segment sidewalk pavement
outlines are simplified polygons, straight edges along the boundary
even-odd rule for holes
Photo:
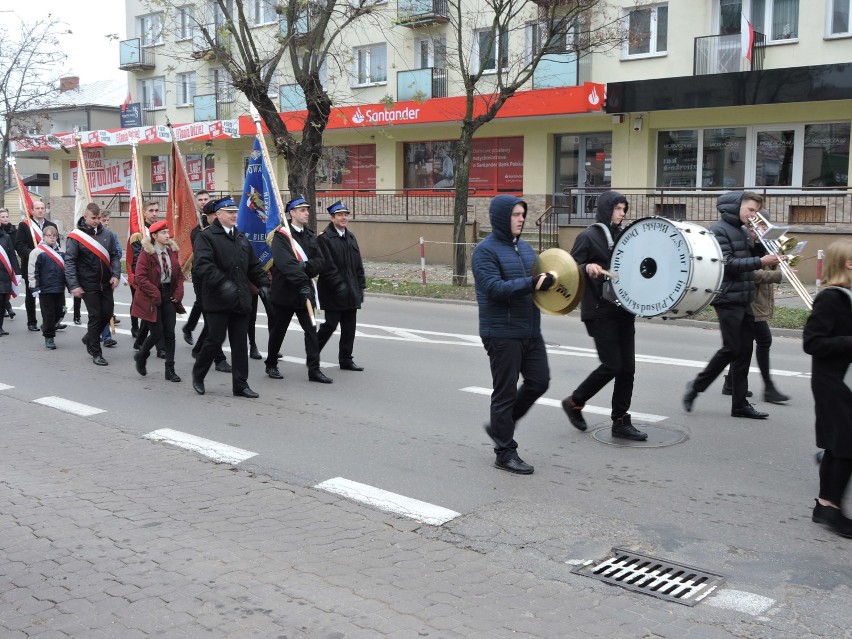
[[[254,475],[182,450],[125,433],[103,415],[81,418],[32,403],[24,388],[0,392],[2,481],[0,487],[0,635],[6,639],[21,637],[132,638],[141,637],[448,637],[605,637],[611,639],[645,637],[708,639],[752,636],[756,626],[735,613],[705,606],[687,608],[569,574],[570,566],[556,565],[547,579],[520,569],[501,553],[486,555],[436,539],[421,525],[329,494]]]

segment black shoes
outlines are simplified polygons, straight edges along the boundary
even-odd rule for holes
[[[131,330],[131,335],[133,338],[137,338],[139,333],[139,328],[137,327],[132,327]]]
[[[761,419],[765,419],[768,417],[768,413],[758,411],[750,404],[746,404],[746,407],[732,409],[731,416],[740,418]]]
[[[2,328],[0,328],[0,337],[9,335],[9,333]]]
[[[166,353],[165,349],[157,349],[157,358],[162,359],[166,359]]]
[[[28,330],[33,332],[37,332],[40,330],[37,324],[28,324],[27,326]]]
[[[251,344],[253,345],[250,345],[250,353],[249,355],[251,359],[258,360],[263,359],[261,354],[255,344]]]
[[[505,459],[497,458],[494,463],[495,467],[505,470],[512,473],[526,475],[534,473],[534,467],[528,464],[516,456]]]
[[[133,358],[135,362],[135,368],[138,374],[142,376],[147,376],[147,369],[146,364],[148,355],[141,352],[142,351],[138,351],[134,353]]]
[[[764,395],[764,401],[768,403],[778,404],[782,404],[790,399],[790,397],[784,394],[779,391],[774,386],[770,386],[765,389]]]
[[[698,392],[694,390],[694,381],[687,382],[686,390],[684,394],[682,399],[684,408],[686,412],[691,412],[693,407],[694,400],[697,398]]]
[[[193,345],[194,343],[193,335],[191,330],[188,330],[188,326],[184,326],[182,330],[185,342],[190,345]]]
[[[614,420],[611,431],[612,437],[628,439],[636,441],[646,441],[648,436],[647,433],[637,430],[632,424],[630,415],[628,414]]]
[[[113,347],[117,345],[117,341],[115,339],[109,338],[105,340],[104,339],[103,345],[106,347]]]
[[[73,319],[73,323],[76,325],[81,325],[81,317],[79,316],[75,316]]]
[[[17,314],[13,311],[6,312],[9,319],[14,319],[16,315]]]
[[[723,378],[722,394],[728,396],[732,396],[732,388],[730,380],[730,375],[725,375]],[[752,391],[748,390],[745,397],[749,398],[753,397]]]
[[[93,363],[98,366],[107,366],[108,362],[101,356],[103,355],[97,355],[93,356]]]
[[[81,342],[86,346],[87,352],[88,354],[93,356],[93,350],[89,342],[88,337],[88,333],[81,338]]]
[[[199,380],[193,377],[192,384],[193,388],[197,394],[201,395],[205,395],[205,389],[204,385],[203,380]]]
[[[561,401],[563,409],[572,425],[580,431],[587,431],[587,424],[582,414],[582,407],[577,407],[574,402],[573,397],[571,396]]]
[[[45,347],[50,350],[55,350],[56,348],[54,338],[45,338]]]
[[[63,323],[57,323],[55,327],[55,330],[65,330],[67,327],[67,325]]]
[[[174,368],[174,364],[168,364],[168,362],[165,366],[165,380],[173,382],[180,382],[181,378],[177,375]]]
[[[340,363],[340,370],[357,371],[364,371],[364,367],[358,366],[353,361],[346,363]]]
[[[260,395],[248,387],[246,387],[239,391],[234,391],[234,395],[236,396],[253,399],[258,398]]]
[[[219,372],[228,373],[232,373],[232,368],[226,359],[222,361],[215,364],[215,370]]]
[[[843,537],[852,538],[852,520],[843,515],[840,509],[829,506],[823,506],[817,499],[812,516],[812,521],[818,523],[826,525]]]
[[[309,381],[321,383],[326,384],[330,384],[334,381],[319,370],[314,371],[309,371]]]
[[[265,372],[270,378],[275,379],[283,379],[283,375],[276,366],[266,366]]]

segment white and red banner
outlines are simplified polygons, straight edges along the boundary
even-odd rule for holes
[[[83,149],[89,187],[93,195],[103,195],[127,192],[132,169],[132,160],[104,158],[102,149]],[[72,160],[70,164],[72,175],[72,182],[76,190],[79,176],[79,162]]]

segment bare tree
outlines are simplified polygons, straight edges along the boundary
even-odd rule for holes
[[[203,59],[221,65],[234,88],[241,92],[256,109],[272,137],[277,154],[287,161],[289,191],[304,196],[311,205],[311,227],[316,225],[316,173],[323,149],[323,135],[329,120],[333,101],[321,79],[321,69],[336,56],[341,32],[358,19],[375,12],[375,0],[267,0],[261,7],[272,8],[280,20],[280,27],[271,38],[268,30],[250,28],[258,22],[253,13],[259,5],[248,0],[209,0],[189,15],[196,34],[192,57],[199,58],[199,39],[203,46]],[[270,93],[277,94],[278,86],[272,86],[279,67],[285,67],[303,93],[308,115],[300,132],[287,128]],[[151,6],[163,6],[175,12],[185,10],[186,3],[181,0],[152,0]]]
[[[494,119],[502,107],[520,89],[528,87],[543,57],[557,50],[574,54],[576,61],[596,51],[604,51],[621,45],[626,38],[620,21],[606,0],[481,0],[478,10],[472,10],[470,0],[448,0],[450,25],[455,43],[452,50],[448,47],[447,64],[459,73],[466,102],[459,138],[454,150],[454,243],[454,285],[467,284],[466,226],[473,136],[480,128]],[[512,43],[525,42],[530,46],[508,46]]]
[[[32,22],[20,21],[20,29],[0,28],[0,130],[0,161],[4,160],[8,153],[10,139],[26,135],[29,123],[45,116],[39,113],[40,108],[49,106],[49,98],[57,93],[61,64],[66,58],[59,41],[60,36],[68,32],[58,20],[49,16]],[[4,166],[0,173],[0,205],[5,205],[5,193],[7,182],[7,173]]]

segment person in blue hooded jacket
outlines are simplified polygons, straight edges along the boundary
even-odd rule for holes
[[[721,289],[712,302],[717,314],[723,345],[710,360],[704,370],[688,383],[682,401],[686,411],[690,413],[697,395],[705,391],[729,363],[732,395],[731,415],[740,418],[765,419],[769,414],[755,409],[747,400],[748,386],[747,377],[752,356],[755,331],[755,320],[751,304],[755,298],[756,282],[755,272],[765,266],[777,265],[780,261],[779,256],[772,254],[756,256],[753,251],[753,241],[747,229],[749,220],[757,215],[763,204],[763,197],[755,192],[727,192],[716,200],[721,219],[710,227],[719,244],[723,257],[724,271]]]
[[[518,456],[514,432],[518,420],[525,415],[534,403],[548,389],[550,377],[546,351],[540,328],[540,312],[533,302],[533,292],[538,289],[547,291],[554,283],[554,276],[546,272],[534,277],[530,274],[537,255],[531,246],[520,238],[527,213],[527,203],[514,195],[499,195],[491,200],[489,211],[492,233],[475,247],[472,258],[472,267],[479,310],[479,332],[490,361],[493,386],[490,411],[490,421],[484,428],[494,443],[495,466],[513,473],[530,474],[535,470]],[[523,383],[518,387],[519,376],[523,376]]]
[[[606,191],[597,198],[596,211],[596,222],[578,235],[571,253],[585,279],[584,293],[581,305],[581,318],[589,335],[594,341],[600,363],[562,403],[570,423],[583,432],[588,428],[581,411],[584,405],[610,382],[614,381],[611,401],[612,437],[641,441],[647,440],[647,434],[634,427],[628,411],[631,405],[635,370],[635,316],[620,306],[607,300],[603,295],[604,271],[609,267],[614,245],[622,231],[621,226],[629,207],[626,197],[617,191]]]

